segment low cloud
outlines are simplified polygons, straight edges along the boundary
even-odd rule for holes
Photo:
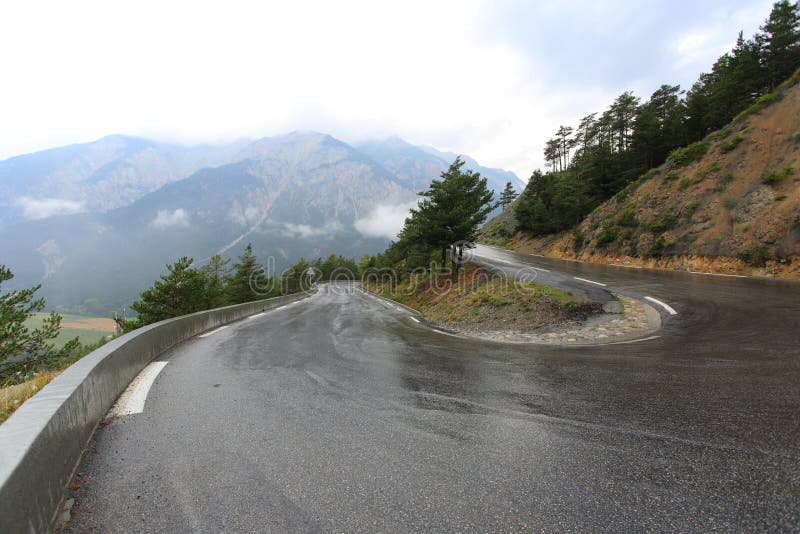
[[[58,215],[65,215],[83,212],[86,208],[84,202],[55,198],[33,198],[24,196],[16,199],[16,205],[22,210],[24,218],[31,219],[40,219]]]
[[[416,206],[416,202],[412,202],[396,205],[378,205],[365,217],[357,220],[353,223],[357,231],[366,237],[382,237],[395,240],[402,229],[405,221],[409,214],[409,210]]]
[[[57,272],[65,260],[65,256],[61,255],[60,247],[56,240],[50,239],[41,244],[36,250],[41,254],[44,271],[44,278],[47,279]]]
[[[228,210],[227,218],[242,227],[250,226],[257,222],[261,216],[261,212],[258,207],[253,205],[244,207],[237,203]]]
[[[150,227],[158,229],[163,229],[175,227],[183,227],[185,228],[190,226],[189,217],[188,213],[182,208],[178,208],[172,211],[166,210],[159,210],[155,218],[150,223]]]
[[[294,237],[305,238],[329,236],[337,232],[341,229],[341,225],[337,221],[324,226],[318,227],[302,224],[284,223],[284,230],[283,234],[288,237]]]

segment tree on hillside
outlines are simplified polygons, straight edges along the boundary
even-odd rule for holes
[[[200,271],[203,275],[205,279],[205,309],[211,309],[223,306],[228,303],[225,284],[227,278],[230,274],[231,270],[228,266],[231,260],[224,259],[218,254],[211,257],[207,264],[201,267]]]
[[[61,315],[52,313],[44,319],[40,327],[31,329],[25,325],[25,321],[44,308],[46,302],[41,298],[35,298],[35,294],[41,286],[37,285],[29,289],[15,290],[0,294],[0,384],[5,384],[49,361],[67,356],[80,346],[77,337],[70,341],[61,350],[56,350],[52,342],[58,335],[60,331]],[[13,278],[12,271],[0,263],[0,285]]]
[[[780,0],[775,3],[768,19],[761,29],[764,33],[763,38],[764,62],[769,77],[769,88],[773,89],[796,70],[800,64],[800,4],[786,0]]]
[[[442,172],[441,179],[433,180],[428,190],[421,193],[423,199],[407,221],[412,227],[406,231],[432,247],[441,248],[443,264],[446,258],[447,248],[451,249],[451,256],[454,278],[458,276],[458,272],[465,242],[470,242],[476,239],[477,230],[498,203],[492,202],[493,193],[487,186],[487,180],[471,170],[462,170],[464,162],[459,156],[447,171]]]
[[[507,182],[505,187],[501,194],[500,199],[501,197],[500,203],[503,209],[504,209],[514,201],[518,197],[518,193],[515,191],[511,182]]]
[[[233,265],[232,271],[227,277],[227,293],[229,303],[234,304],[254,301],[278,294],[278,289],[272,281],[266,274],[264,269],[258,262],[253,252],[252,245],[248,243],[243,254],[238,258],[238,262]]]
[[[281,279],[281,285],[282,291],[286,294],[310,290],[319,275],[305,259],[301,258],[297,263],[293,265],[283,272]]]
[[[144,325],[191,313],[205,309],[205,278],[200,271],[192,267],[193,259],[188,257],[182,257],[173,264],[166,266],[168,272],[157,280],[151,288],[147,289],[140,294],[140,299],[132,304],[132,309],[138,313],[138,324]]]
[[[673,150],[699,140],[728,124],[735,117],[790,76],[800,65],[800,5],[796,2],[780,0],[775,5],[761,32],[746,40],[741,31],[732,50],[718,58],[708,73],[703,73],[686,94],[676,85],[664,84],[643,104],[629,91],[618,96],[604,112],[587,114],[574,131],[562,125],[545,145],[544,158],[548,174],[535,173],[517,203],[515,211],[520,228],[540,235],[564,230],[574,225],[595,208],[652,169],[662,164]]]

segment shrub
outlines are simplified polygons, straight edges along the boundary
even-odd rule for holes
[[[723,203],[725,208],[728,210],[731,210],[735,208],[737,204],[735,200],[731,199],[725,199]]]
[[[576,251],[582,248],[585,243],[585,236],[580,230],[576,228],[573,232],[573,246]]]
[[[629,206],[621,212],[617,220],[617,225],[625,227],[633,227],[637,226],[638,222],[636,218],[636,211],[633,206]]]
[[[792,166],[786,166],[779,170],[775,170],[767,172],[766,171],[761,175],[761,179],[763,183],[770,184],[775,184],[787,178],[795,172]]]
[[[663,232],[671,229],[675,227],[678,221],[677,218],[671,209],[669,209],[661,213],[659,217],[650,224],[650,230],[655,233]]]
[[[676,149],[668,156],[667,161],[668,167],[674,169],[683,167],[702,158],[706,153],[709,147],[708,142],[698,141],[685,147]]]
[[[619,228],[615,226],[605,226],[596,236],[596,245],[602,248],[614,242],[618,239],[619,235]]]
[[[797,131],[790,135],[790,140],[796,142],[800,142],[800,130]]]
[[[677,180],[680,176],[677,172],[672,171],[672,172],[667,173],[664,178],[664,180],[669,181],[673,181]]]
[[[654,257],[659,257],[663,255],[666,250],[675,245],[674,239],[669,238],[662,234],[656,239],[650,249],[649,254]]]
[[[744,136],[738,134],[726,142],[725,142],[720,145],[720,151],[723,153],[728,153],[735,149],[744,139]]]
[[[727,183],[732,181],[736,178],[735,177],[733,173],[729,171],[724,174],[721,179],[724,183]]]
[[[693,202],[693,203],[686,205],[683,209],[682,213],[685,218],[689,218],[695,213],[699,206],[699,202]]]
[[[768,248],[763,245],[757,245],[743,252],[738,255],[740,259],[749,265],[755,267],[763,267],[766,265],[767,261],[771,259],[771,254]]]
[[[687,189],[693,183],[691,179],[687,177],[688,178],[683,178],[679,183],[679,189],[682,191]]]

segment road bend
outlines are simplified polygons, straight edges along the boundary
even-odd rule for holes
[[[66,531],[336,531],[795,530],[800,519],[800,283],[606,267],[548,259],[478,247],[478,260],[509,270],[540,270],[540,281],[653,299],[670,307],[676,314],[657,304],[665,320],[657,338],[627,344],[574,347],[506,344],[464,339],[434,332],[391,305],[344,286],[324,286],[311,298],[233,324],[204,337],[195,337],[158,358],[163,364],[140,412],[116,417],[98,431],[76,479],[76,503]]]

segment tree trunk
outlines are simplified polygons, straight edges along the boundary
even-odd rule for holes
[[[463,246],[459,246],[453,245],[452,250],[452,278],[454,282],[457,282],[461,263],[463,259]]]

